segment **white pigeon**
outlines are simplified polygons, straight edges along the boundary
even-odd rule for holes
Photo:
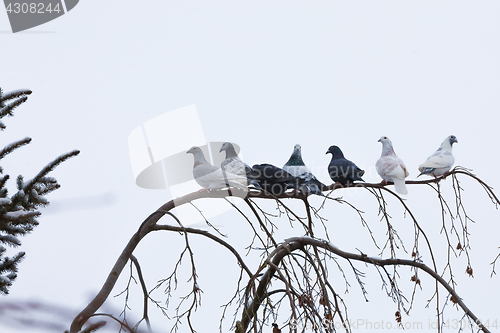
[[[193,175],[198,184],[204,188],[201,190],[217,189],[231,187],[243,188],[247,186],[238,181],[242,178],[241,177],[233,174],[226,174],[226,178],[223,173],[222,170],[212,165],[206,160],[202,150],[198,146],[194,146],[186,152],[193,154],[194,158]]]
[[[436,152],[429,157],[428,157],[426,161],[420,165],[418,169],[421,172],[418,177],[424,174],[433,176],[437,178],[450,170],[453,165],[455,161],[454,157],[452,154],[452,147],[453,143],[458,143],[457,138],[453,135],[449,135],[443,142]]]
[[[405,178],[409,176],[407,169],[404,163],[396,154],[391,141],[387,136],[383,136],[377,141],[382,143],[382,151],[381,156],[376,163],[376,168],[378,173],[384,181],[389,181],[394,183],[396,192],[406,195],[408,192],[405,183]]]

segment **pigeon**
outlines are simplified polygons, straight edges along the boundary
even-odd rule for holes
[[[246,176],[250,179],[256,181],[263,190],[274,195],[278,195],[282,194],[287,190],[291,188],[297,189],[298,179],[282,169],[273,165],[269,164],[257,164],[252,166],[251,170]]]
[[[196,181],[204,190],[217,189],[231,187],[244,188],[246,185],[246,178],[244,184],[238,175],[228,174],[224,177],[222,170],[209,163],[205,158],[202,150],[198,146],[194,146],[186,152],[193,154],[194,158],[193,175]]]
[[[257,181],[246,176],[252,171],[252,168],[242,161],[237,154],[234,147],[232,143],[228,142],[224,142],[221,147],[219,152],[225,151],[226,155],[225,160],[221,164],[221,168],[224,173],[234,174],[244,178],[248,185],[252,185],[259,190],[263,190]]]
[[[450,135],[445,139],[435,153],[428,157],[426,161],[420,165],[418,169],[421,173],[417,177],[424,175],[431,175],[437,178],[450,170],[453,165],[455,160],[452,154],[452,147],[453,143],[458,143],[457,139],[454,135]]]
[[[309,194],[323,195],[322,190],[326,185],[322,184],[311,172],[307,166],[303,162],[301,154],[301,147],[299,143],[294,146],[294,150],[290,158],[283,167],[283,170],[287,172],[293,176],[301,180],[299,185],[300,191]]]
[[[349,160],[345,159],[343,154],[339,147],[335,146],[330,146],[326,154],[331,153],[332,157],[331,161],[328,167],[328,171],[331,178],[334,182],[337,182],[344,186],[351,183],[356,180],[365,181],[360,177],[364,175],[365,171],[357,167],[354,163]]]
[[[407,169],[404,163],[396,154],[391,141],[387,136],[383,136],[377,141],[382,143],[382,151],[381,156],[376,163],[376,167],[378,174],[382,177],[383,181],[389,181],[394,182],[396,192],[406,195],[408,192],[405,183],[405,178],[409,176]]]

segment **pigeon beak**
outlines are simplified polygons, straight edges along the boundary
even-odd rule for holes
[[[381,139],[379,139],[378,142],[381,142]]]

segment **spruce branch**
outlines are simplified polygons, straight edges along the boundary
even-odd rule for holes
[[[4,94],[3,93],[2,89],[0,87],[0,108],[4,107],[5,105],[5,101],[15,98],[22,97],[26,97],[24,96],[29,95],[33,92],[32,91],[27,89],[22,89],[14,90]]]
[[[19,252],[11,258],[2,256],[0,256],[0,294],[7,295],[9,292],[9,288],[17,277],[18,265],[25,257],[25,252]]]
[[[2,246],[19,247],[21,243],[18,237],[31,232],[38,224],[37,218],[41,213],[36,209],[40,206],[46,206],[49,202],[45,197],[45,195],[60,187],[55,179],[46,175],[55,168],[55,167],[69,158],[79,154],[78,149],[57,158],[46,166],[31,180],[24,182],[23,176],[19,175],[16,180],[18,192],[9,198],[6,183],[10,176],[6,175],[0,177],[0,294],[7,294],[9,288],[17,276],[17,267],[26,253],[21,252],[9,258],[5,256],[6,249]],[[27,95],[32,94],[30,90],[22,89],[4,94],[0,88],[0,119],[6,116],[12,116],[15,108],[27,101]],[[16,141],[4,147],[0,152],[0,160],[17,149],[32,142],[30,137]],[[5,125],[0,121],[0,130],[5,129]],[[3,170],[0,166],[0,174]]]
[[[13,110],[17,107],[23,103],[27,101],[27,97],[23,97],[14,101],[9,104],[7,104],[2,108],[0,110],[0,118],[2,118],[8,115],[9,116],[13,116]]]
[[[0,87],[0,119],[7,115],[12,116],[13,114],[13,110],[27,100],[27,95],[33,93],[29,90],[17,90],[4,94]],[[0,130],[3,130],[7,127],[0,120]],[[6,104],[5,101],[10,100],[15,98],[20,98],[9,104]]]
[[[19,205],[30,211],[41,205],[45,205],[49,202],[40,198],[40,195],[45,195],[55,190],[61,186],[56,182],[54,178],[46,177],[48,173],[56,168],[60,164],[70,158],[79,154],[80,150],[75,150],[62,155],[57,158],[44,167],[34,178],[26,182],[25,183],[22,176],[18,176],[17,181],[18,192],[11,197],[12,205],[13,207]],[[35,189],[36,192],[31,191]]]
[[[0,160],[8,154],[20,147],[21,147],[30,143],[32,139],[28,137],[25,138],[20,140],[12,143],[8,145],[1,150],[0,151]]]

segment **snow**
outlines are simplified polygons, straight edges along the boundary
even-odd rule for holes
[[[8,212],[3,215],[9,219],[17,219],[26,215],[30,213],[23,210],[17,210],[19,211],[9,212]]]
[[[12,246],[13,245],[21,245],[21,244],[20,240],[16,237],[11,235],[2,235],[0,236],[0,240],[3,244],[4,243],[8,244]]]
[[[0,151],[0,156],[4,156],[10,152],[16,149],[16,145],[18,149],[21,145],[20,146],[20,142],[26,142],[23,144],[26,144],[30,142],[32,138],[26,137],[20,140],[16,141],[15,141],[7,145],[1,150]]]
[[[3,94],[2,99],[4,101],[12,99],[18,97],[23,97],[32,93],[31,92],[29,89],[16,89]]]
[[[0,284],[5,284],[7,285],[11,283],[11,279],[5,277],[1,275],[0,276]]]
[[[11,200],[8,198],[0,198],[0,205],[7,205],[11,203]]]

